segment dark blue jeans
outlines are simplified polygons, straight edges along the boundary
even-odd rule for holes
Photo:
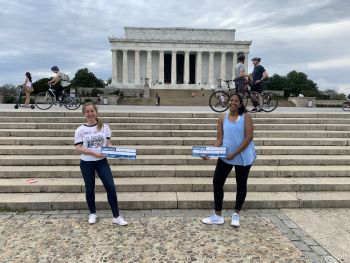
[[[214,199],[215,211],[222,211],[223,200],[224,196],[224,185],[227,178],[233,167],[235,168],[236,184],[237,187],[236,194],[235,210],[240,211],[244,203],[246,197],[247,191],[247,182],[250,169],[251,165],[246,166],[234,165],[228,164],[219,158],[217,162],[216,168],[214,174],[213,180],[214,192]]]
[[[111,170],[106,158],[98,161],[85,161],[81,160],[80,167],[85,184],[85,191],[87,204],[90,211],[90,213],[96,213],[95,198],[95,173],[97,173],[103,184],[105,189],[106,189],[108,202],[110,206],[112,211],[113,217],[119,217],[119,211],[116,192],[112,174]]]

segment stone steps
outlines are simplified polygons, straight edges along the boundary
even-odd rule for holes
[[[112,130],[113,137],[142,137],[140,136],[149,137],[216,137],[216,130],[203,131],[199,130],[137,130],[137,131],[125,129],[126,130]],[[254,138],[324,138],[350,138],[350,131],[318,131],[314,130],[300,131],[266,131],[258,130],[254,132]],[[67,137],[72,138],[74,135],[74,130],[70,130],[58,129],[60,130],[46,129],[25,129],[20,130],[14,129],[0,129],[0,137],[22,137],[30,135],[30,137]]]
[[[140,177],[130,178],[125,177],[115,179],[116,188],[118,192],[169,192],[173,191],[178,192],[210,192],[212,189],[212,179],[203,177]],[[305,178],[301,177],[299,178],[249,178],[248,192],[296,192],[319,191],[350,191],[350,177],[343,177]],[[64,193],[76,193],[85,192],[83,178],[38,178],[34,179],[18,178],[12,179],[1,179],[0,193],[38,193],[42,192],[49,193],[53,192]],[[235,179],[231,177],[227,179],[225,186],[225,191],[231,192],[236,191]],[[100,180],[96,179],[96,192],[105,192],[104,188]]]
[[[129,178],[146,177],[212,177],[216,165],[152,165],[148,164],[146,165],[111,165],[111,169],[114,177],[122,178],[125,177]],[[294,178],[305,177],[312,178],[335,177],[345,177],[349,176],[350,166],[344,165],[295,166],[291,165],[285,166],[275,166],[255,165],[251,167],[250,178],[272,178],[276,177],[280,178],[289,177]],[[3,166],[0,171],[0,178],[6,178],[8,179],[15,178],[81,178],[81,174],[79,166]],[[234,176],[234,171],[232,171],[230,176]]]
[[[215,137],[112,137],[113,145],[123,146],[124,145],[187,145],[191,146],[196,145],[213,145],[215,141]],[[255,138],[254,141],[255,145],[259,146],[263,145],[268,146],[350,146],[350,139],[346,138],[293,138],[292,140],[289,138]],[[71,137],[0,137],[0,145],[73,145],[74,142],[73,133]]]
[[[252,114],[255,130],[254,136],[258,157],[251,170],[249,181],[249,191],[244,208],[332,207],[350,207],[350,116],[346,113],[259,113]],[[112,128],[112,143],[116,146],[137,149],[137,160],[126,160],[108,159],[116,182],[119,201],[121,209],[203,208],[211,209],[213,205],[212,180],[216,160],[212,159],[207,161],[191,156],[192,145],[212,145],[216,138],[216,124],[219,114],[211,113],[200,113],[122,112],[100,112],[101,116]],[[84,121],[81,112],[3,111],[0,118],[0,207],[15,209],[86,209],[83,183],[79,166],[79,155],[74,153],[73,137],[75,129]],[[234,170],[227,181],[224,206],[232,209],[235,189]],[[98,208],[109,209],[102,183],[97,178],[96,197]]]
[[[109,123],[112,130],[159,130],[170,130],[174,131],[179,130],[210,130],[216,130],[216,123],[200,124],[182,124],[160,123],[156,124],[148,123],[141,124],[137,123]],[[254,124],[255,131],[302,131],[310,131],[308,130],[317,131],[350,131],[350,124],[306,124],[302,125],[288,124]],[[77,127],[77,123],[37,123],[15,122],[0,123],[0,129],[5,130],[11,129],[15,129],[20,131],[26,129],[30,129],[33,131],[36,131],[32,129],[55,130],[59,129],[62,130],[69,130],[74,131]]]
[[[121,117],[107,117],[104,121],[111,123],[131,123],[144,124],[150,122],[157,124],[215,124],[218,118],[161,118],[153,117],[155,118],[146,117],[148,118],[141,117],[137,118]],[[301,124],[305,125],[314,124],[349,124],[347,119],[316,119],[284,118],[277,118],[273,119],[269,118],[257,118],[253,119],[255,124]],[[0,117],[0,122],[21,122],[34,123],[32,122],[41,123],[48,123],[52,122],[52,118],[46,117]],[[84,121],[84,119],[80,117],[68,117],[64,118],[55,118],[55,123],[75,123],[78,125]]]
[[[325,208],[350,207],[350,191],[338,191],[334,192],[324,191],[314,191],[312,192],[249,192],[244,205],[245,208],[253,208],[257,209],[264,208],[274,209],[281,208]],[[213,205],[213,196],[212,192],[120,192],[118,196],[119,209],[132,209],[212,209]],[[6,207],[9,209],[43,210],[58,209],[87,209],[84,193],[0,193],[0,207]],[[109,209],[105,193],[96,193],[95,199],[97,209]],[[234,193],[226,193],[223,205],[223,209],[231,209],[234,205]]]
[[[287,148],[283,146],[266,146],[262,145],[260,146],[256,146],[256,151],[258,155],[350,155],[350,146],[315,146],[311,147],[307,146],[291,146]],[[65,145],[61,146],[57,145],[0,145],[0,155],[74,155],[75,153],[74,147],[70,145]],[[191,155],[192,150],[192,146],[185,146],[179,145],[175,146],[167,145],[124,145],[125,148],[135,148],[138,155],[156,155],[154,154],[163,155]]]
[[[260,155],[254,163],[254,165],[270,165],[274,166],[303,165],[350,165],[350,156],[346,155],[307,155],[300,159],[300,155]],[[198,157],[194,157],[189,155],[138,155],[136,160],[131,160],[109,159],[109,163],[112,165],[188,165],[199,165],[210,164],[215,165],[217,160],[213,158],[205,161]],[[76,154],[74,155],[50,155],[46,156],[38,155],[12,155],[0,156],[2,166],[11,165],[9,166],[32,165],[41,166],[50,165],[57,166],[55,165],[75,166],[80,164],[80,156]]]

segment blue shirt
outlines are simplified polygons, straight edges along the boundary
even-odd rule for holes
[[[253,82],[258,81],[256,80],[261,80],[262,77],[264,72],[265,72],[265,68],[261,65],[257,65],[256,67],[255,65],[253,72],[252,71]]]
[[[227,147],[227,154],[237,151],[236,150],[242,143],[245,138],[245,114],[239,115],[238,119],[234,122],[231,122],[228,117],[228,112],[223,119],[223,147]],[[232,165],[236,165],[247,166],[252,164],[256,158],[255,146],[252,140],[250,143],[243,151],[236,155],[234,159],[230,160],[224,158],[220,158],[225,162]]]

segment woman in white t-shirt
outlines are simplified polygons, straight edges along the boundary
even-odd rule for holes
[[[24,103],[23,107],[30,107],[29,102],[30,104],[30,95],[33,91],[32,82],[32,78],[30,73],[28,72],[25,73],[25,78],[24,82],[21,86],[23,87],[23,91],[24,91],[26,95],[25,100],[25,105]]]
[[[117,198],[115,187],[111,170],[106,158],[101,152],[101,147],[111,147],[111,131],[108,125],[99,120],[96,106],[92,102],[88,102],[83,105],[83,113],[87,122],[76,129],[75,134],[75,151],[81,154],[80,167],[85,184],[86,201],[90,212],[88,222],[92,224],[96,223],[97,215],[96,217],[95,196],[95,173],[97,173],[101,180],[107,192],[107,198],[112,211],[113,217],[112,222],[119,225],[127,225],[127,223],[119,214]]]

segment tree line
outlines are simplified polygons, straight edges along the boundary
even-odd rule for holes
[[[317,84],[308,78],[308,77],[304,72],[291,71],[286,76],[282,76],[275,74],[267,79],[269,80],[263,82],[263,86],[264,90],[275,90],[284,91],[284,97],[297,96],[301,94],[307,97],[315,97],[318,99],[345,99],[346,95],[342,93],[338,93],[334,90],[319,91]],[[90,87],[94,90],[91,91],[91,96],[95,95],[95,93],[101,93],[100,88],[104,88],[106,85],[103,80],[99,79],[87,68],[78,69],[71,81],[71,88],[84,87]],[[48,86],[46,85],[50,78],[43,78],[33,82],[34,91],[33,94],[47,90]],[[9,93],[16,90],[14,85],[6,84],[0,88],[0,92]],[[110,78],[107,83],[111,82]]]
[[[303,72],[291,71],[285,76],[281,76],[275,73],[273,76],[269,77],[267,81],[263,82],[263,86],[264,90],[277,90],[284,91],[284,97],[297,96],[300,94],[304,95],[306,97],[315,97],[318,99],[345,99],[346,95],[342,93],[338,93],[334,90],[319,91],[319,89],[316,83],[309,79],[307,75]]]

